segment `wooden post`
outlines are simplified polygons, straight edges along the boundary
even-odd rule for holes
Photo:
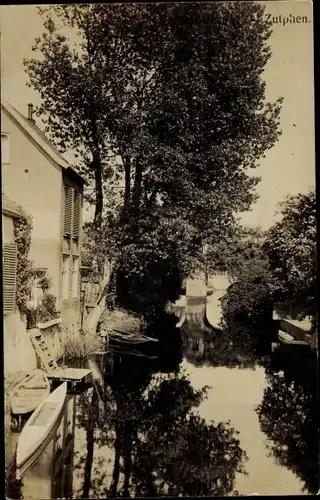
[[[83,301],[83,305],[81,317],[81,323],[80,328],[82,331],[83,327],[84,317],[86,308],[87,292],[87,282],[85,282],[84,292]]]

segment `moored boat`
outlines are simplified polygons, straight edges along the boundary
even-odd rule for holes
[[[293,336],[286,332],[284,332],[281,330],[279,330],[278,335],[279,340],[284,344],[289,345],[297,345],[308,346],[310,345],[306,342],[301,340],[296,340]]]
[[[45,373],[41,370],[36,370],[29,375],[13,388],[9,396],[10,404],[12,413],[18,415],[22,415],[33,412],[50,394],[50,383]]]
[[[63,383],[42,402],[33,413],[23,428],[19,438],[16,456],[16,477],[19,481],[25,474],[36,462],[52,438],[60,422],[60,418],[63,411],[67,395],[67,383]]]
[[[142,334],[137,333],[133,334],[134,333],[127,334],[118,330],[114,330],[111,335],[110,331],[109,334],[109,343],[114,342],[130,344],[140,344],[150,342],[158,342],[158,339],[152,338]]]
[[[186,317],[186,313],[187,312],[183,311],[180,317],[180,319],[178,323],[176,323],[176,328],[181,328],[185,321]]]

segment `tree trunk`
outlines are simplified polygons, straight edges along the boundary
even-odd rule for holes
[[[124,162],[125,178],[125,182],[124,203],[124,214],[126,215],[130,207],[131,189],[131,165],[129,156],[125,156],[123,162]]]
[[[82,498],[85,499],[89,498],[89,493],[91,486],[91,475],[93,459],[94,447],[94,434],[95,414],[97,402],[97,394],[94,388],[93,391],[91,403],[91,407],[89,413],[89,419],[86,436],[87,438],[87,454],[84,471],[84,476],[83,491]]]
[[[136,223],[139,219],[140,211],[141,198],[142,190],[142,167],[139,161],[139,159],[136,159],[135,166],[135,176],[133,190],[133,200],[134,216]]]
[[[113,469],[112,480],[109,491],[109,496],[115,499],[116,495],[119,481],[120,469],[120,462],[122,443],[121,432],[119,426],[117,430],[116,429],[115,450],[114,466]]]
[[[131,458],[132,438],[131,431],[131,423],[127,422],[125,425],[124,434],[123,452],[124,458],[124,480],[123,493],[123,497],[128,498],[130,497],[129,491],[129,487],[131,471],[132,467]]]
[[[93,166],[95,178],[95,188],[96,200],[94,220],[94,224],[96,225],[97,229],[101,228],[102,221],[103,203],[103,199],[102,176],[102,170],[101,161],[99,155],[95,153],[93,161]]]

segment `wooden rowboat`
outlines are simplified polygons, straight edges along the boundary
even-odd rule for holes
[[[113,333],[109,332],[109,342],[114,342],[130,344],[139,344],[151,342],[158,342],[158,339],[152,338],[145,335],[136,333],[136,334],[131,333],[127,334],[118,330],[114,330]]]
[[[295,338],[291,335],[287,333],[280,330],[279,329],[278,336],[279,340],[284,344],[289,345],[296,345],[309,346],[309,344],[307,342],[299,340],[295,340]]]
[[[56,430],[60,422],[60,418],[64,409],[67,395],[67,382],[62,384],[53,392],[38,406],[25,425],[20,435],[17,448],[16,459],[16,477],[19,481],[25,474],[37,461],[53,437]]]
[[[9,398],[10,400],[11,410],[13,414],[21,415],[33,412],[50,394],[50,383],[45,373],[41,370],[36,370],[30,374],[11,391]]]
[[[181,315],[178,323],[175,324],[176,328],[181,328],[184,323],[186,319],[186,314],[185,310],[184,310]]]

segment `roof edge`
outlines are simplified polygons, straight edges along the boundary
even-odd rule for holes
[[[17,219],[21,217],[21,214],[19,213],[4,207],[2,207],[2,214],[6,216],[12,217],[13,218],[17,218]]]
[[[40,148],[45,154],[49,156],[51,161],[63,169],[67,170],[69,169],[74,172],[81,181],[85,184],[86,182],[83,177],[79,174],[69,161],[63,157],[61,153],[57,152],[53,149],[53,145],[50,140],[46,137],[45,133],[36,125],[37,129],[30,127],[26,126],[25,122],[26,118],[22,116],[20,112],[13,107],[10,103],[3,99],[1,102],[1,108],[3,108],[5,112],[9,114],[12,119],[26,132],[31,139],[35,141]],[[45,137],[49,144],[44,144],[43,139],[39,136],[40,132]],[[36,130],[39,129],[39,132]]]

